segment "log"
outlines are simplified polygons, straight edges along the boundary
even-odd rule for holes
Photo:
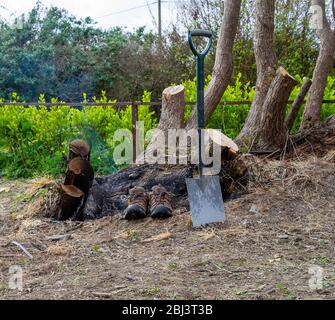
[[[220,150],[221,161],[221,165],[226,165],[226,161],[230,161],[234,159],[238,156],[239,149],[235,142],[220,131],[215,129],[207,129],[206,132],[209,140],[206,144],[205,140],[205,151],[207,155],[211,157],[215,157],[214,150]],[[210,169],[207,174],[212,174]]]
[[[71,141],[69,145],[69,152],[68,159],[71,160],[76,157],[80,157],[89,161],[90,161],[90,154],[91,148],[89,144],[85,141],[80,139],[76,139],[76,140]]]
[[[214,129],[207,129],[207,131],[206,131],[211,141],[211,145],[214,143],[222,148],[222,150],[228,148],[231,153],[237,155],[239,148],[235,142],[231,139],[222,133],[218,130]]]
[[[68,205],[68,207],[73,209],[72,213],[72,217],[78,220],[83,220],[83,212],[89,193],[89,191],[93,183],[94,177],[94,172],[92,167],[89,161],[79,157],[71,159],[68,164],[68,168],[66,174],[64,185],[69,185],[75,187],[83,193],[83,200],[79,202],[74,199],[73,202],[74,202],[72,206]],[[69,202],[72,201],[66,197],[66,201]],[[67,210],[67,216],[70,214],[69,209]]]
[[[57,209],[56,209],[54,218],[58,220],[65,220],[69,219],[73,217],[80,206],[82,202],[84,197],[84,193],[78,188],[72,185],[67,185],[61,184],[60,186],[61,198],[60,203]]]
[[[145,151],[146,155],[151,155],[156,153],[155,148],[155,144],[156,138],[160,136],[160,132],[164,131],[165,141],[165,147],[167,147],[168,129],[179,129],[183,128],[184,124],[185,98],[185,88],[181,85],[177,86],[172,86],[165,89],[162,94],[162,106],[160,120],[158,126],[159,132],[154,132],[150,142],[147,147]],[[145,154],[139,150],[136,151],[138,155],[136,161],[137,164],[145,164]],[[167,157],[163,154],[159,164],[162,160],[165,164],[167,161]],[[166,148],[163,149],[165,153]]]
[[[304,102],[306,96],[313,82],[309,79],[307,77],[304,81],[299,93],[295,99],[293,103],[291,111],[286,120],[285,125],[286,128],[288,133],[290,132],[292,128],[296,118],[300,110],[300,109]]]
[[[284,147],[287,135],[284,125],[285,113],[285,108],[291,93],[297,82],[283,67],[279,67],[271,84],[264,102],[262,116],[259,125],[261,129],[259,133],[258,141],[256,141],[256,148],[259,150],[275,151],[279,149],[280,150]]]
[[[73,185],[83,191],[87,196],[89,189],[92,185],[94,177],[94,172],[90,162],[81,158],[77,157],[69,161],[64,184],[67,185]]]

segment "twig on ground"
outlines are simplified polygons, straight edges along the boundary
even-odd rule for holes
[[[15,245],[21,249],[28,257],[29,259],[33,259],[33,257],[29,252],[23,245],[16,241],[12,241],[11,243]]]

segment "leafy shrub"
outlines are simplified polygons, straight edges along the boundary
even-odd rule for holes
[[[64,171],[69,142],[76,138],[81,138],[86,140],[93,146],[91,159],[94,170],[98,174],[105,174],[113,172],[117,169],[113,161],[113,134],[119,128],[126,128],[131,129],[131,105],[118,112],[113,107],[105,106],[99,106],[99,103],[112,102],[108,100],[103,91],[101,99],[94,99],[98,106],[87,106],[80,110],[63,105],[48,108],[44,106],[26,108],[22,106],[12,106],[8,105],[0,108],[0,173],[5,176],[14,178],[21,177],[31,177],[37,175],[56,175]],[[156,121],[148,106],[139,106],[139,119],[144,121],[146,131],[156,125]],[[150,101],[150,93],[144,92],[143,101]],[[12,101],[17,102],[19,98],[14,93]],[[39,102],[45,102],[42,94]],[[58,103],[54,99],[52,103]]]
[[[64,171],[69,142],[73,139],[80,138],[87,140],[92,146],[92,164],[97,174],[108,174],[118,169],[113,160],[113,151],[115,144],[113,137],[116,130],[120,128],[131,129],[131,105],[118,111],[111,107],[98,105],[102,103],[111,102],[103,91],[101,97],[93,99],[97,106],[87,106],[79,110],[65,105],[61,105],[48,108],[44,106],[38,107],[8,106],[0,107],[0,175],[13,178],[46,175],[58,175]],[[229,85],[221,100],[221,104],[217,108],[208,123],[208,127],[220,129],[227,135],[234,139],[242,128],[249,111],[249,105],[227,105],[224,101],[252,101],[254,94],[254,90],[249,83],[243,84],[241,80],[241,74],[237,75],[234,86]],[[145,122],[145,131],[157,126],[157,118],[148,106],[139,106],[139,119]],[[196,81],[184,81],[186,92],[186,101],[196,101]],[[324,99],[329,100],[335,99],[335,77],[329,77]],[[335,104],[325,104],[322,109],[321,116],[323,120],[335,113]],[[293,127],[293,133],[298,131],[303,110],[301,110]],[[142,100],[148,103],[151,99],[151,92],[144,92]],[[185,121],[189,116],[194,106],[187,106],[185,114]],[[299,85],[293,90],[290,100],[294,99],[299,91]],[[20,102],[20,97],[13,93],[12,102]],[[40,103],[45,103],[44,96],[40,95]],[[300,85],[303,81],[302,77],[296,76]],[[210,77],[206,78],[206,85],[210,82]],[[51,103],[58,103],[57,99],[52,99]],[[84,94],[84,103],[87,98]]]
[[[250,107],[249,105],[227,105],[225,101],[252,101],[254,94],[254,89],[251,87],[250,82],[243,84],[241,80],[242,75],[239,73],[236,78],[234,86],[228,85],[228,86],[221,100],[219,105],[214,112],[207,126],[209,128],[213,128],[220,129],[223,133],[232,138],[236,137],[242,128],[249,111]],[[185,86],[185,95],[186,101],[196,101],[196,82],[195,81],[186,81],[182,84]],[[185,114],[185,120],[188,118],[193,108],[192,106],[187,106]],[[209,75],[206,79],[206,87],[212,78]]]

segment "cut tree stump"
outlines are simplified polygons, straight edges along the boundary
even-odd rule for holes
[[[287,136],[287,132],[284,125],[285,113],[285,109],[291,93],[297,82],[283,67],[279,67],[267,93],[263,106],[262,116],[259,125],[261,129],[259,132],[259,136],[256,142],[257,150],[264,150],[274,152],[283,148],[285,144]]]
[[[161,115],[158,127],[158,129],[162,130],[173,129],[181,129],[184,125],[184,121],[185,99],[185,88],[181,84],[177,86],[172,86],[165,89],[162,94],[162,104]]]
[[[108,215],[116,215],[122,213],[127,206],[127,199],[129,190],[135,186],[141,186],[149,193],[153,186],[160,184],[173,194],[173,209],[179,209],[184,208],[188,211],[189,207],[188,197],[185,179],[190,178],[197,174],[196,167],[192,165],[150,165],[146,164],[144,165],[127,168],[109,176],[101,178],[96,178],[89,195],[84,212],[84,217],[93,219]],[[222,169],[219,175],[220,179],[222,192],[225,199],[233,194],[236,195],[240,192],[244,192],[248,176],[248,168],[243,159],[238,157],[232,161],[227,161],[222,164]]]

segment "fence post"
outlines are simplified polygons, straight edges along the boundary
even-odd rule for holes
[[[133,163],[136,164],[137,154],[137,149],[136,132],[136,123],[138,120],[138,107],[137,103],[133,102],[132,103],[132,128],[133,146]]]

